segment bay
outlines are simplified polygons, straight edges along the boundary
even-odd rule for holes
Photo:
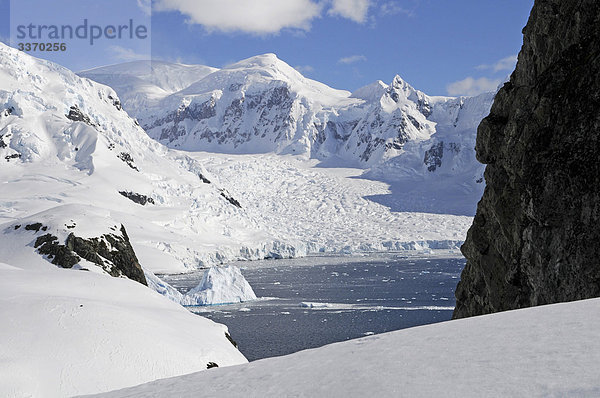
[[[203,307],[187,307],[193,312],[228,326],[230,333],[244,355],[251,361],[290,353],[350,339],[449,320],[455,304],[454,290],[466,260],[454,253],[426,256],[387,253],[362,256],[327,256],[237,263],[258,297],[258,301],[235,304]],[[184,294],[199,283],[203,271],[189,274],[162,277]]]

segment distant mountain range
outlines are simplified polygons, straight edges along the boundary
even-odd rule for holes
[[[366,168],[402,154],[407,143],[424,142],[422,159],[428,149],[432,150],[422,164],[422,170],[433,171],[439,167],[443,155],[435,136],[445,135],[447,149],[456,153],[467,142],[473,142],[473,133],[479,121],[489,112],[494,93],[487,93],[474,98],[431,97],[415,89],[398,76],[388,85],[379,80],[352,93],[331,88],[319,82],[307,78],[273,54],[266,54],[244,60],[221,69],[198,65],[185,65],[154,61],[139,61],[88,70],[79,74],[116,89],[126,111],[136,118],[151,137],[172,148],[232,153],[263,153],[294,154],[322,160],[335,158],[343,164]]]
[[[151,137],[169,147],[183,150],[243,154],[269,153],[298,155],[305,158],[319,159],[325,166],[366,168],[365,177],[392,183],[393,197],[382,198],[382,203],[397,211],[418,211],[472,215],[484,189],[483,166],[476,161],[474,149],[477,124],[489,113],[494,93],[485,93],[475,97],[449,97],[429,96],[415,89],[397,75],[389,85],[379,81],[352,92],[335,89],[305,77],[273,54],[266,54],[244,60],[221,69],[198,65],[185,65],[154,61],[139,61],[88,70],[80,75],[113,87],[121,98],[124,109],[136,118]]]

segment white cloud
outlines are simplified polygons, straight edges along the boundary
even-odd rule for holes
[[[482,70],[493,70],[494,74],[500,71],[513,71],[517,62],[517,55],[511,55],[500,60],[490,65],[486,64],[478,65],[475,69]]]
[[[332,7],[328,12],[329,15],[334,15],[343,17],[354,21],[359,23],[363,23],[366,21],[369,7],[370,7],[370,0],[333,0]]]
[[[298,65],[293,67],[295,69],[302,74],[308,74],[313,72],[316,70],[310,65]]]
[[[150,59],[149,54],[140,54],[131,49],[122,47],[122,46],[113,45],[108,48],[114,58],[121,61],[127,61],[125,62],[140,60],[146,60]]]
[[[138,6],[142,11],[145,15],[149,16],[151,15],[152,7],[152,1],[150,0],[137,0],[137,4]]]
[[[483,77],[476,79],[472,77],[468,77],[464,79],[450,84],[446,88],[449,95],[454,96],[458,96],[462,95],[471,96],[477,95],[485,92],[497,90],[496,89],[501,82],[501,79],[490,79]]]
[[[405,14],[407,16],[412,17],[415,15],[413,11],[405,8],[401,6],[394,1],[389,1],[384,3],[380,7],[380,14],[384,16],[389,15]]]
[[[354,55],[352,56],[344,57],[338,60],[338,63],[345,64],[352,64],[357,62],[366,61],[367,61],[367,58],[363,55]]]
[[[238,31],[255,34],[271,34],[276,33],[285,28],[292,28],[308,30],[313,19],[320,16],[323,5],[312,0],[185,0],[158,0],[155,4],[155,11],[178,11],[189,17],[188,22],[202,25],[209,31],[233,32]]]

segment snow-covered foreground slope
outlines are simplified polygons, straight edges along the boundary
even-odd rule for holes
[[[394,198],[373,198],[398,211],[423,211],[444,214],[473,215],[477,200],[483,192],[483,166],[476,161],[474,151],[476,128],[480,120],[488,114],[494,94],[488,93],[472,98],[431,97],[415,89],[397,75],[389,85],[379,81],[353,92],[333,89],[323,84],[305,77],[273,54],[265,54],[240,61],[221,69],[159,62],[141,61],[84,71],[81,75],[113,86],[124,100],[125,109],[139,120],[150,136],[169,147],[186,150],[238,154],[257,154],[269,153],[298,155],[306,159],[318,159],[326,165],[371,169],[367,177],[393,183]]]
[[[207,369],[208,362],[214,362],[221,366],[245,363],[245,358],[226,338],[227,327],[193,314],[142,285],[127,279],[113,278],[89,272],[66,270],[47,266],[40,263],[23,268],[0,263],[0,342],[0,397],[62,397],[111,390],[163,378]]]
[[[597,365],[600,360],[600,342],[596,336],[600,325],[600,298],[584,301],[551,305],[423,326],[331,345],[286,356],[261,360],[244,365],[161,380],[136,387],[99,395],[103,397],[161,397],[166,396],[195,397],[199,394],[212,397],[431,397],[555,397],[564,396],[591,397],[600,395],[600,382]]]

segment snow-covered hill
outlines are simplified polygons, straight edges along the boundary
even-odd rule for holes
[[[108,277],[94,273],[61,269],[49,266],[31,257],[32,262],[26,266],[16,266],[0,263],[0,316],[2,320],[0,331],[0,396],[8,398],[27,397],[62,397],[112,390],[163,378],[207,369],[210,362],[223,366],[245,363],[245,357],[227,340],[227,327],[194,314],[136,282],[125,279]]]
[[[600,325],[600,298],[513,311],[413,328],[330,345],[285,356],[256,361],[249,364],[162,380],[123,390],[99,395],[106,398],[129,397],[197,397],[199,391],[210,397],[406,397],[594,397],[600,396],[600,382],[597,365],[600,360],[600,344],[596,333]]]

